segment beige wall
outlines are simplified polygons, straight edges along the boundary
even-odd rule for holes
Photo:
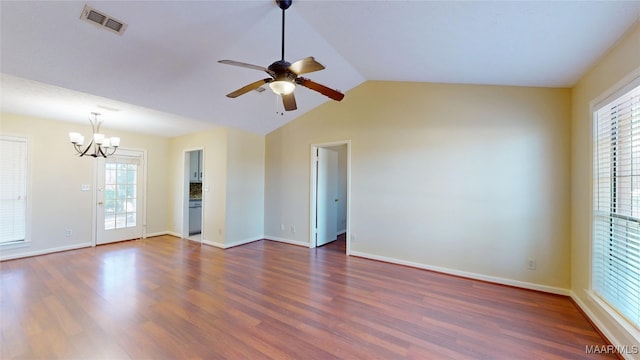
[[[225,246],[229,246],[262,239],[264,231],[264,184],[265,162],[265,137],[236,129],[228,128],[228,160],[226,213],[227,213]]]
[[[0,133],[27,137],[29,141],[29,153],[31,220],[30,225],[31,233],[29,246],[12,249],[3,248],[1,257],[6,258],[38,254],[90,245],[92,240],[93,199],[91,191],[81,191],[82,184],[90,184],[93,190],[94,158],[84,157],[79,159],[68,140],[68,133],[74,131],[89,134],[91,130],[89,124],[70,123],[1,113]],[[121,146],[125,148],[147,149],[147,188],[149,194],[163,193],[168,187],[166,160],[168,153],[168,140],[161,137],[133,133],[105,128],[103,133],[121,137]],[[148,196],[146,203],[146,234],[166,231],[168,216],[168,201],[165,197]],[[65,236],[65,229],[73,229],[73,234],[70,238]]]
[[[233,129],[219,128],[171,139],[104,128],[104,134],[121,136],[122,147],[147,150],[147,164],[146,235],[171,234],[180,235],[182,231],[182,204],[184,173],[184,152],[198,148],[204,149],[204,187],[203,211],[203,238],[207,243],[224,247],[262,238],[264,213],[264,136]],[[89,124],[70,123],[2,113],[0,125],[0,133],[27,137],[29,141],[30,163],[30,244],[26,247],[1,249],[0,258],[13,258],[81,247],[90,246],[92,241],[93,191],[81,191],[81,184],[90,184],[94,188],[94,158],[78,158],[68,140],[68,132],[73,131],[89,134],[91,130]],[[64,236],[66,228],[74,230],[71,237]]]
[[[574,296],[607,335],[619,344],[632,345],[634,341],[629,333],[621,327],[595,303],[591,299],[586,290],[590,288],[591,238],[592,168],[592,121],[590,109],[590,102],[600,96],[628,75],[640,68],[640,23],[636,23],[623,39],[580,80],[573,90],[572,105],[573,112],[572,121],[572,258],[572,289]]]
[[[220,127],[215,129],[182,136],[171,139],[171,170],[170,174],[171,188],[171,232],[177,235],[182,233],[183,219],[184,169],[184,153],[190,150],[202,148],[204,152],[203,211],[202,236],[203,242],[220,247],[227,247],[262,238],[264,213],[264,136],[252,134],[241,130]]]
[[[351,250],[356,254],[498,280],[561,291],[570,287],[569,195],[571,91],[567,89],[558,89],[387,82],[369,81],[350,91],[342,103],[329,102],[266,136],[266,156],[265,237],[287,238],[295,242],[308,244],[309,224],[309,144],[346,140],[352,140],[351,207]],[[299,230],[295,233],[280,234],[280,224],[293,225]],[[527,270],[529,258],[537,261],[537,270]]]
[[[203,149],[203,171],[204,175],[203,186],[203,207],[202,238],[204,242],[222,246],[224,242],[224,236],[226,216],[225,209],[226,205],[227,153],[227,130],[221,127],[210,130],[177,137],[170,140],[171,164],[171,171],[169,175],[171,186],[171,191],[166,193],[171,196],[171,231],[174,235],[181,236],[183,227],[184,187],[188,179],[185,179],[185,152],[196,149]]]

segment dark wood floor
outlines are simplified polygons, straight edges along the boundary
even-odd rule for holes
[[[344,243],[339,242],[316,249],[312,249],[268,241],[261,241],[225,250],[166,236],[2,262],[0,263],[1,359],[59,358],[64,359],[333,359],[579,359],[608,357],[585,353],[586,346],[606,343],[567,297],[496,285],[344,255]]]

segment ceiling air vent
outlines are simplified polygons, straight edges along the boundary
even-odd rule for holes
[[[124,23],[91,7],[85,4],[85,5],[81,14],[80,19],[95,25],[101,28],[103,28],[120,35],[126,30],[127,25]]]

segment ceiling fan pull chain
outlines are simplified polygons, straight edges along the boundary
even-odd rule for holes
[[[276,96],[274,97],[275,101],[275,114],[277,115],[284,116],[284,109],[280,110],[283,105],[281,101],[280,100],[281,97],[280,96]]]

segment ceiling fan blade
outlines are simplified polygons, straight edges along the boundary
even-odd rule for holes
[[[245,63],[232,60],[220,60],[217,62],[224,64],[236,66],[253,69],[256,70],[268,72],[267,68],[261,66]]]
[[[296,110],[297,106],[295,98],[293,91],[292,93],[286,95],[282,95],[283,102],[285,111],[289,111]]]
[[[231,98],[235,98],[248,92],[256,89],[263,85],[272,81],[274,79],[268,78],[264,78],[266,79],[259,80],[253,83],[249,84],[230,93],[226,95],[227,97]]]
[[[318,92],[336,101],[340,101],[344,98],[344,94],[336,90],[327,87],[321,84],[317,83],[305,78],[299,77],[295,80],[299,85],[304,86],[308,88]]]
[[[307,57],[297,61],[290,65],[289,70],[298,75],[317,71],[325,69],[323,65],[319,63],[312,57]]]

